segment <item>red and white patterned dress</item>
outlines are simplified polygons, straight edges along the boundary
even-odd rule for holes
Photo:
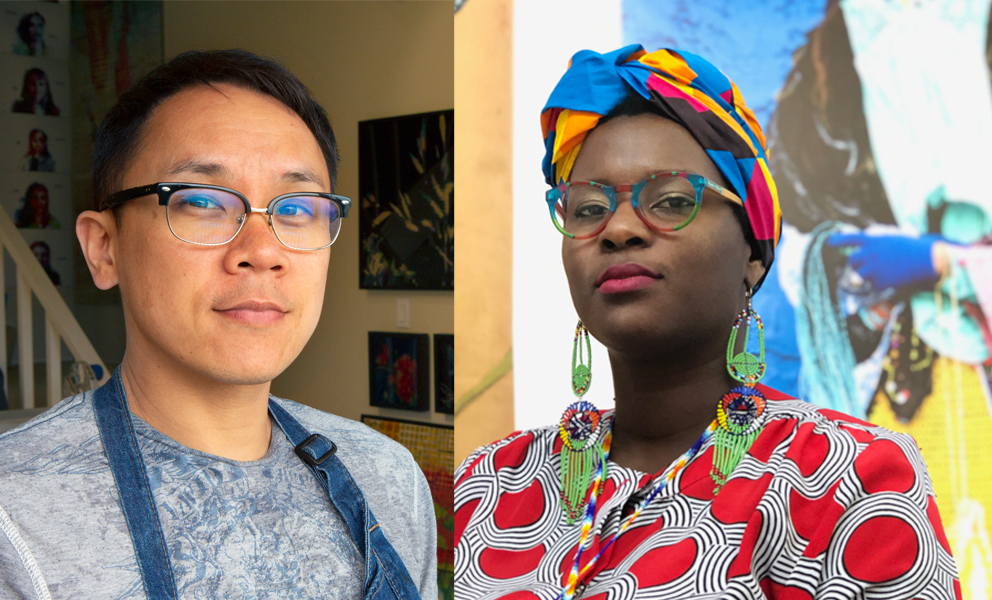
[[[912,438],[786,396],[759,385],[768,400],[766,426],[715,499],[710,474],[713,451],[712,438],[612,546],[580,584],[575,598],[603,600],[652,599],[944,599],[961,598],[956,570],[923,460]],[[582,523],[568,525],[560,505],[559,455],[561,444],[556,426],[517,433],[474,452],[456,471],[455,508],[455,589],[458,600],[509,598],[553,600],[559,596],[572,566]],[[655,476],[611,463],[595,515],[590,548],[583,553],[583,566],[620,527],[621,522],[652,489]],[[609,427],[613,413],[607,412],[604,421]]]

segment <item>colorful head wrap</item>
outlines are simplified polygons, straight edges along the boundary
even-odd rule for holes
[[[607,54],[584,50],[574,55],[567,71],[555,88],[542,112],[541,119],[546,148],[543,168],[547,183],[554,185],[566,181],[587,133],[633,90],[652,103],[668,118],[681,125],[695,138],[725,177],[731,190],[741,198],[760,249],[762,262],[766,268],[771,265],[781,226],[781,215],[776,188],[766,161],[764,136],[757,120],[734,83],[709,62],[691,53],[667,49],[648,53],[639,45],[631,45]]]

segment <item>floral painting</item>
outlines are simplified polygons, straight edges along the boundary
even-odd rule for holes
[[[364,289],[452,290],[454,281],[453,148],[453,110],[359,122],[360,268],[360,287]]]
[[[428,410],[430,402],[429,365],[429,336],[425,334],[414,334],[379,332],[368,332],[368,343],[370,378],[370,402],[372,406],[418,411]]]
[[[422,470],[429,485],[434,503],[438,537],[437,542],[439,600],[453,600],[454,594],[453,576],[454,572],[454,543],[453,452],[454,430],[452,426],[423,423],[366,415],[362,415],[361,422],[405,446],[411,453]]]

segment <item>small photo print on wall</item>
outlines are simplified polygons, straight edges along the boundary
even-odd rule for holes
[[[69,36],[68,2],[36,2],[16,1],[0,3],[0,54],[68,60]]]
[[[56,175],[42,172],[26,173],[14,172],[4,176],[2,204],[19,229],[64,230],[71,232],[73,228],[69,179],[68,175]]]
[[[359,171],[360,285],[361,289],[452,290],[454,282],[454,229],[453,206],[454,195],[453,110],[359,122]]]
[[[26,230],[21,232],[30,248],[52,283],[57,287],[61,288],[67,285],[71,286],[72,268],[72,244],[74,240],[68,236],[42,231]]]
[[[7,111],[11,114],[22,114],[43,117],[47,120],[54,117],[68,117],[70,103],[68,65],[66,61],[9,56],[5,59],[0,76],[0,109]]]
[[[0,121],[4,134],[0,140],[0,170],[20,172],[65,173],[70,172],[71,151],[70,126],[68,120],[44,120],[28,115],[1,115]]]
[[[435,400],[435,412],[449,414],[454,414],[454,335],[448,334],[434,334],[434,378]]]
[[[370,402],[371,406],[417,411],[425,411],[430,409],[429,354],[429,334],[416,334],[381,332],[369,332],[368,339]]]

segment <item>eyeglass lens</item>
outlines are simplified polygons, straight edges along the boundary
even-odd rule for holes
[[[169,199],[167,214],[169,225],[174,235],[187,242],[204,245],[219,245],[230,241],[239,231],[247,213],[241,198],[229,192],[203,188],[191,188],[176,191]],[[287,247],[303,250],[319,249],[330,245],[336,237],[341,223],[339,207],[334,201],[323,197],[302,195],[284,198],[273,205],[271,223],[277,238]]]
[[[638,194],[638,185],[634,186],[633,193],[637,195],[639,211],[643,218],[656,227],[670,229],[683,225],[692,217],[696,202],[696,191],[692,183],[682,177],[670,176],[659,176],[642,183]],[[605,186],[580,182],[567,187],[555,207],[554,215],[559,226],[572,235],[579,236],[587,235],[597,231],[612,214],[609,193]]]

